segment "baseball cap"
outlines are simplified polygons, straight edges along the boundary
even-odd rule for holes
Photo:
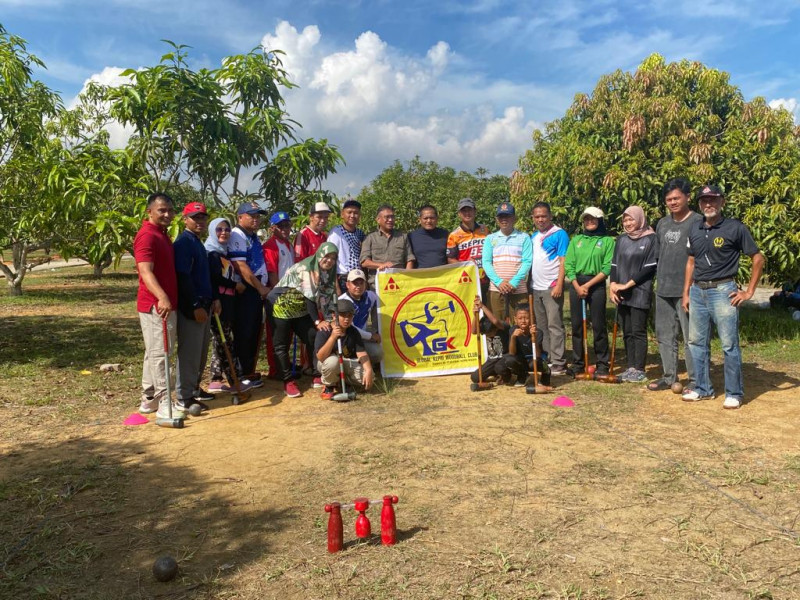
[[[311,214],[319,213],[324,212],[332,212],[329,206],[324,202],[316,202],[311,210]]]
[[[604,218],[604,213],[600,208],[594,207],[587,207],[581,214],[580,219],[587,215],[595,218],[600,219]]]
[[[476,205],[472,199],[467,197],[468,198],[463,198],[458,202],[457,209],[459,212],[463,208],[467,207],[475,209]]]
[[[187,217],[192,217],[199,214],[207,214],[206,206],[202,203],[198,202],[191,202],[184,207],[183,211],[183,215]]]
[[[271,216],[269,221],[271,225],[277,225],[282,222],[291,220],[288,214],[284,211],[280,211],[275,213]]]
[[[267,213],[264,209],[259,206],[256,202],[244,202],[238,207],[237,211],[237,215],[248,214],[252,215],[257,214],[266,215]]]
[[[508,202],[502,202],[498,207],[496,213],[497,216],[515,216],[515,209],[513,205]]]
[[[353,269],[348,273],[347,280],[349,283],[358,279],[362,279],[366,280],[365,274],[364,274],[363,270],[359,269]]]
[[[706,184],[697,190],[695,199],[698,200],[704,197],[722,197],[723,194],[719,186]]]
[[[339,299],[337,302],[337,309],[339,313],[346,313],[351,314],[355,312],[355,308],[353,303],[347,299]]]
[[[352,199],[349,199],[342,204],[342,209],[344,209],[350,207],[355,207],[360,209],[362,207],[361,203],[356,200]]]

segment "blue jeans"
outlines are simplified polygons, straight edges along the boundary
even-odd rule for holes
[[[717,288],[702,289],[694,284],[690,289],[689,334],[688,343],[694,365],[696,380],[695,389],[700,396],[714,396],[710,378],[710,339],[712,321],[716,327],[720,338],[724,357],[724,379],[726,396],[743,400],[742,358],[739,343],[738,326],[739,314],[737,308],[731,305],[729,295],[737,290],[735,282],[720,284]]]

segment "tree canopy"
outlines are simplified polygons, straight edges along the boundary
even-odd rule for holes
[[[610,225],[617,228],[622,211],[631,204],[641,205],[652,222],[665,214],[661,193],[662,184],[674,177],[687,177],[695,188],[708,182],[720,185],[727,196],[726,214],[744,220],[767,258],[766,277],[775,282],[800,276],[800,230],[795,226],[800,218],[800,130],[787,110],[770,108],[762,97],[747,102],[738,88],[730,83],[728,74],[691,61],[668,63],[656,53],[642,62],[634,73],[619,71],[601,77],[592,94],[577,94],[566,115],[533,134],[533,147],[520,158],[519,170],[512,178],[512,197],[524,210],[539,200],[549,201],[563,225],[577,227],[579,214],[586,205],[599,205],[607,214]]]
[[[405,165],[400,161],[396,161],[377,176],[369,185],[362,189],[357,198],[362,205],[362,224],[367,231],[373,228],[377,209],[382,203],[395,206],[397,216],[396,227],[405,231],[415,229],[418,225],[417,210],[428,203],[436,207],[440,216],[439,225],[445,228],[453,228],[458,225],[457,205],[460,198],[469,197],[475,201],[478,209],[477,221],[492,225],[494,221],[494,210],[499,203],[508,198],[509,178],[503,175],[491,175],[484,169],[478,169],[474,174],[439,165],[435,161],[424,162],[417,156]]]

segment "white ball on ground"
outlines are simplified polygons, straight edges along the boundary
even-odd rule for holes
[[[797,310],[793,312],[792,315],[793,320],[798,321],[800,321],[800,310]]]

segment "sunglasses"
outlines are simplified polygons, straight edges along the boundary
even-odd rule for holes
[[[215,229],[216,233],[230,233],[232,229],[228,228],[222,227],[218,227]]]

